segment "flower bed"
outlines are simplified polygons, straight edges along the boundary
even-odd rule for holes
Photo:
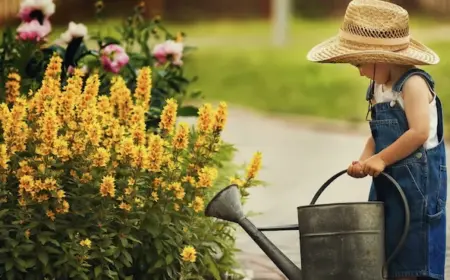
[[[203,214],[204,205],[217,191],[230,181],[239,185],[244,198],[248,196],[247,189],[257,184],[256,176],[261,164],[261,155],[257,152],[244,174],[239,175],[231,163],[233,148],[220,139],[226,122],[227,106],[222,102],[216,109],[206,103],[199,108],[181,106],[187,83],[183,77],[180,40],[167,40],[151,52],[147,41],[137,58],[122,44],[107,42],[114,39],[100,39],[98,51],[88,50],[83,44],[87,31],[84,25],[72,23],[60,39],[68,44],[66,48],[44,45],[53,2],[45,0],[24,1],[21,8],[22,24],[15,32],[6,32],[1,48],[1,77],[4,85],[0,112],[0,279],[223,279],[225,274],[234,275],[235,260],[234,228],[228,223],[205,218]],[[192,127],[178,120],[180,115],[198,115],[197,124]],[[139,5],[135,16],[139,19]]]

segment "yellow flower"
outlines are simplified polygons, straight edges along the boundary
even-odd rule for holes
[[[194,247],[190,246],[185,246],[181,254],[182,260],[186,262],[189,262],[194,263],[196,260],[196,255],[197,253]]]
[[[180,185],[182,184],[178,182],[171,184],[169,188],[173,190],[176,198],[179,200],[182,200],[185,196],[185,192],[184,188]]]
[[[136,97],[137,104],[142,105],[145,111],[148,111],[151,94],[152,83],[151,76],[152,72],[150,67],[144,67],[139,70],[139,73],[137,78],[136,89],[134,93],[135,99]]]
[[[141,169],[145,169],[148,168],[148,154],[147,149],[145,146],[141,145],[139,146],[137,146],[133,147],[132,158],[131,166],[135,168]]]
[[[167,99],[166,104],[163,109],[161,116],[161,120],[159,124],[160,129],[170,134],[173,131],[175,123],[176,123],[177,111],[178,106],[176,102],[173,98],[169,98],[171,99]]]
[[[92,243],[90,239],[86,238],[86,239],[80,241],[80,245],[84,247],[91,248]]]
[[[180,209],[180,205],[177,203],[175,203],[174,206],[174,210],[178,212]]]
[[[247,168],[247,174],[246,176],[247,180],[250,180],[255,178],[261,168],[262,163],[262,153],[260,152],[256,152],[253,157],[250,163]]]
[[[8,75],[8,81],[7,81],[5,86],[6,96],[6,101],[9,103],[14,103],[16,99],[20,96],[21,79],[20,75],[14,72],[9,74]]]
[[[189,135],[189,127],[187,123],[180,123],[172,141],[173,148],[176,150],[182,150],[187,148],[188,147]]]
[[[53,222],[55,219],[55,213],[53,211],[49,210],[47,210],[46,213],[47,217],[50,218]]]
[[[195,197],[193,203],[192,202],[191,206],[196,213],[203,211],[204,207],[204,201],[202,197],[196,196]]]
[[[213,113],[211,104],[207,103],[205,103],[200,107],[199,112],[199,116],[197,122],[197,129],[198,129],[200,133],[209,133],[212,127],[212,121]]]
[[[159,197],[157,192],[153,191],[151,194],[152,197],[155,202],[157,202],[159,199]]]
[[[93,166],[98,167],[106,167],[110,160],[110,155],[109,151],[104,148],[100,147],[102,148],[98,148],[96,152],[93,156]]]
[[[92,175],[89,173],[83,173],[81,179],[80,177],[80,182],[84,184],[85,184],[89,183],[92,179]]]
[[[102,180],[102,182],[100,186],[100,193],[102,197],[108,196],[113,197],[115,196],[115,181],[114,177],[110,176],[104,176]]]
[[[218,174],[217,169],[216,169],[212,167],[204,167],[198,171],[198,180],[197,187],[200,188],[205,188],[212,187],[215,179],[216,179]]]
[[[243,181],[239,178],[233,177],[231,178],[230,179],[230,184],[235,184],[240,187],[244,185],[244,181]]]
[[[70,206],[68,202],[64,200],[58,208],[56,208],[56,212],[60,214],[67,213],[68,213]]]
[[[126,161],[128,159],[132,157],[133,153],[133,148],[134,146],[133,141],[131,138],[127,137],[121,140],[119,147],[119,152],[120,158],[122,161]]]
[[[124,202],[121,202],[119,206],[119,208],[128,212],[131,210],[131,205],[128,204]]]
[[[214,133],[218,133],[222,132],[226,123],[227,117],[227,104],[224,102],[220,102],[219,106],[215,114],[214,118],[213,129]]]
[[[56,198],[59,200],[63,200],[61,199],[65,198],[65,194],[64,190],[58,190],[56,194]]]
[[[164,140],[158,135],[151,135],[149,140],[148,155],[148,161],[149,165],[148,169],[153,172],[159,172],[163,161],[164,146],[163,148]]]

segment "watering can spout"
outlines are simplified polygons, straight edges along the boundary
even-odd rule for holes
[[[259,230],[246,218],[243,212],[241,201],[240,192],[237,185],[230,185],[218,193],[208,204],[205,211],[205,215],[209,217],[213,217],[239,224],[255,242],[283,273],[289,280],[301,280],[301,270],[284,254]]]

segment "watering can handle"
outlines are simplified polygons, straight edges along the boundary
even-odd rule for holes
[[[386,260],[383,270],[387,268],[387,266],[391,260],[395,257],[402,246],[407,236],[409,230],[410,222],[410,210],[408,202],[406,197],[402,189],[395,179],[385,172],[381,172],[380,174],[388,179],[396,188],[400,195],[403,202],[404,209],[405,213],[405,219],[403,232],[397,246],[390,256]],[[315,194],[310,204],[310,205],[314,205],[317,201],[320,196],[327,187],[336,179],[347,172],[347,169],[339,172],[326,181]]]

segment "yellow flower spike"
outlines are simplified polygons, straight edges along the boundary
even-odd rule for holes
[[[149,107],[149,103],[151,98],[152,78],[152,76],[151,78],[152,72],[150,67],[144,67],[140,69],[137,79],[136,89],[134,93],[134,97],[136,98],[136,104],[143,106],[144,110],[148,111]]]
[[[10,159],[7,152],[7,148],[5,144],[0,144],[0,168],[3,170],[7,170],[9,166],[8,165]]]
[[[215,134],[222,132],[226,123],[227,117],[227,104],[224,102],[220,102],[220,103],[214,117],[213,130]]]
[[[132,160],[131,164],[133,168],[136,168],[140,170],[145,169],[147,169],[149,165],[148,160],[148,152],[146,147],[142,145],[138,146],[133,147],[132,156]]]
[[[8,81],[7,81],[5,86],[6,96],[6,101],[9,103],[14,103],[16,99],[20,96],[21,78],[19,74],[18,74],[14,72],[9,74],[8,75]]]
[[[194,247],[192,246],[185,246],[183,249],[182,253],[181,251],[181,256],[183,261],[188,262],[195,263],[196,261],[196,255],[197,253]]]
[[[212,124],[213,112],[211,104],[207,103],[204,103],[199,109],[197,124],[197,129],[198,129],[200,133],[206,134],[210,132],[212,128]]]
[[[170,134],[173,132],[174,128],[176,122],[178,105],[176,101],[172,98],[168,99],[167,98],[166,104],[163,109],[161,116],[161,120],[158,127],[166,133]]]
[[[246,177],[247,181],[255,178],[261,168],[262,162],[262,153],[260,152],[256,152],[253,157],[250,163],[247,168],[247,173]]]
[[[187,123],[180,123],[174,136],[172,140],[172,145],[175,150],[182,150],[187,148],[188,147],[189,135],[189,127]]]
[[[153,172],[159,172],[163,161],[164,148],[163,144],[164,142],[162,138],[158,135],[155,134],[150,136],[148,148],[148,160],[149,164],[148,169]]]
[[[55,52],[52,56],[46,68],[46,70],[44,74],[44,79],[53,79],[57,81],[59,81],[61,71],[62,67],[62,58]]]

